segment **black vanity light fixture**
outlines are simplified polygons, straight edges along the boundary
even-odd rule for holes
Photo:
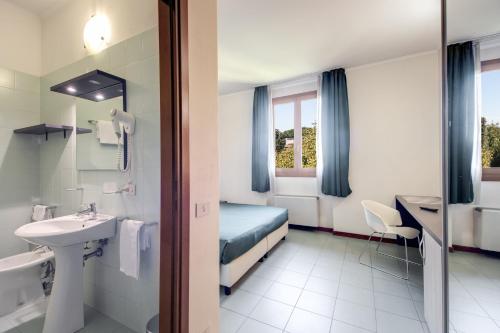
[[[105,72],[100,70],[95,70],[51,87],[51,91],[82,98],[93,101],[98,102],[120,96],[126,96],[125,89],[126,91],[126,80],[117,76]]]

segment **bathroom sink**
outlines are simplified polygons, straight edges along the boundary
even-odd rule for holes
[[[95,219],[91,219],[89,215],[70,215],[52,219],[26,224],[16,230],[14,234],[32,243],[54,247],[62,247],[82,243],[89,241],[113,237],[116,232],[116,218],[113,216],[97,214]]]
[[[84,302],[83,291],[84,243],[88,241],[110,238],[115,236],[116,230],[116,217],[97,213],[95,219],[88,215],[76,215],[76,214],[27,224],[17,229],[15,234],[29,242],[51,247],[54,252],[56,264],[54,283],[45,318],[43,333],[72,333],[81,330],[84,326],[84,317],[83,306]]]

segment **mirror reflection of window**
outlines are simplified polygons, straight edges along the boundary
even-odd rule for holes
[[[500,58],[482,62],[481,81],[480,93],[481,97],[481,123],[482,145],[482,164],[483,168],[500,168]]]

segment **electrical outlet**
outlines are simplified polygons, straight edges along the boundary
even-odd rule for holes
[[[209,213],[210,204],[207,202],[203,203],[196,203],[195,210],[196,208],[196,217],[198,218],[203,217],[208,215]]]
[[[126,185],[128,195],[131,196],[135,196],[136,194],[136,185],[131,182],[127,182],[129,183]]]

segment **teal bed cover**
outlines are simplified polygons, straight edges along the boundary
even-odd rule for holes
[[[268,235],[279,228],[288,221],[288,210],[283,208],[258,205],[239,204],[220,202],[220,223],[219,227],[220,243],[220,262],[226,265],[249,250]]]

